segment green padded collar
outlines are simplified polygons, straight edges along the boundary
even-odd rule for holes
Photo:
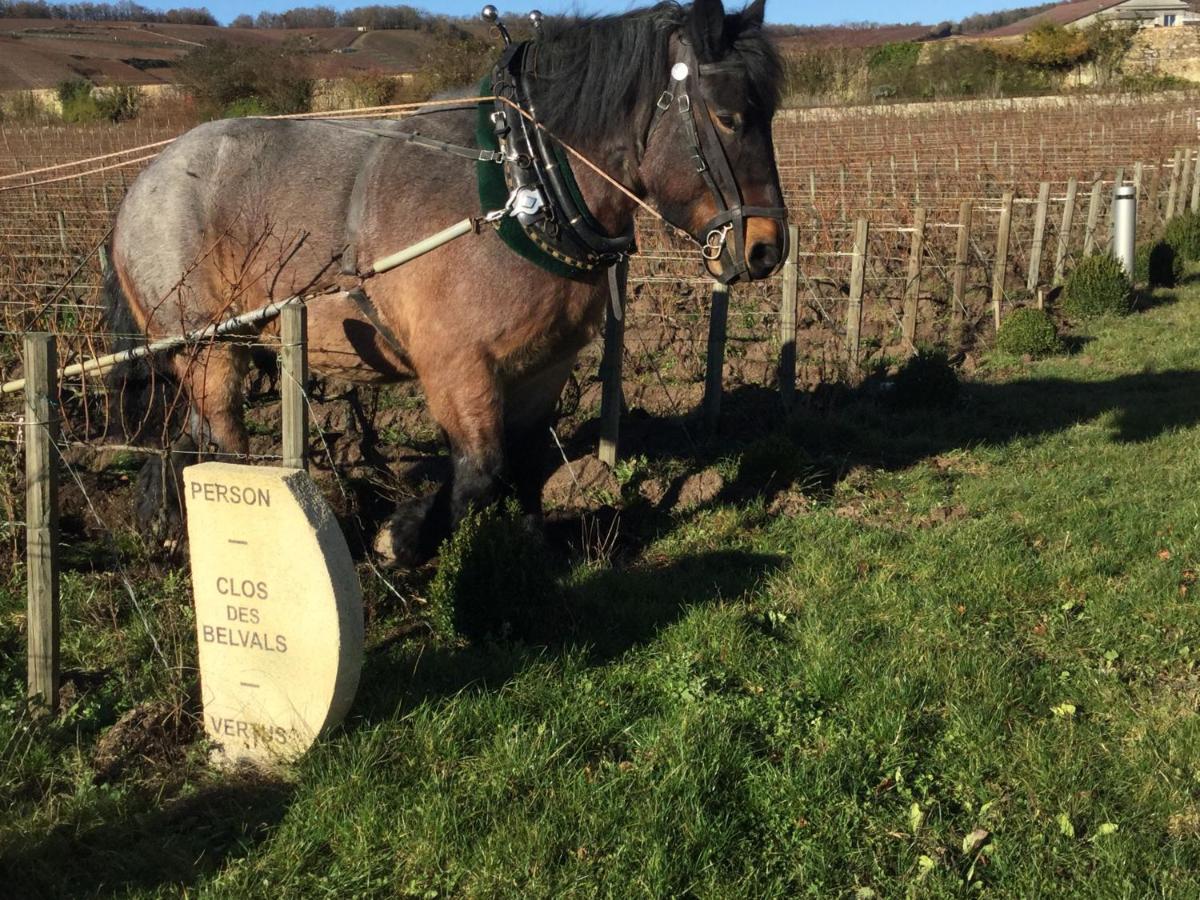
[[[505,244],[516,253],[551,274],[577,280],[590,280],[595,264],[577,264],[565,256],[538,245],[515,218],[506,216],[494,227]],[[504,207],[507,202],[509,192],[501,164],[480,161],[476,163],[477,181],[481,210],[485,213]],[[493,102],[478,103],[476,123],[476,139],[480,149],[496,151],[499,147],[492,125],[490,116],[495,107]],[[555,152],[569,189],[581,211],[586,208],[568,162],[556,144]],[[487,75],[480,86],[480,97],[492,94],[491,78]]]

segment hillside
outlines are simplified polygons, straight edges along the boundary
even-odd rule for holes
[[[291,41],[314,61],[317,76],[327,77],[347,76],[363,72],[401,73],[417,70],[438,42],[428,33],[409,30],[358,32],[355,28],[293,29],[245,29],[204,26],[111,22],[86,22],[40,19],[0,19],[0,91],[51,88],[63,80],[82,77],[101,85],[114,84],[150,85],[173,82],[172,64],[196,46],[222,41],[244,45],[280,44]]]

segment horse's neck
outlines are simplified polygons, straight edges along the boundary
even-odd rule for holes
[[[593,218],[602,226],[608,235],[613,236],[627,233],[631,227],[635,210],[635,204],[603,176],[599,175],[582,162],[571,158],[572,169],[581,193]],[[579,152],[609,177],[626,188],[640,194],[639,186],[628,182],[630,166],[621,165],[621,154],[601,149],[586,149],[580,146]]]

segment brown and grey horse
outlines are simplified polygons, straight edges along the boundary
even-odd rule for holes
[[[470,162],[382,134],[414,122],[360,121],[235,119],[202,124],[172,144],[131,186],[112,231],[112,259],[120,288],[137,325],[151,337],[177,334],[313,289],[360,286],[359,280],[340,274],[340,260],[352,242],[359,259],[382,257],[481,210],[475,168]],[[314,371],[349,382],[376,383],[416,377],[451,449],[452,477],[434,496],[397,510],[375,544],[385,557],[408,561],[429,555],[470,506],[511,491],[531,516],[539,516],[549,438],[558,396],[580,352],[598,331],[608,296],[603,268],[572,278],[555,275],[513,252],[489,227],[362,283],[374,316],[339,292],[309,302],[309,361]],[[656,115],[675,64],[685,59],[700,63],[690,90],[703,95],[690,114],[706,113],[748,213],[718,259],[706,263],[714,275],[732,271],[732,247],[741,249],[740,278],[766,278],[780,265],[786,239],[783,221],[753,213],[783,205],[772,146],[771,121],[777,104],[779,63],[762,28],[764,0],[727,15],[720,0],[697,0],[689,7],[668,3],[618,16],[546,25],[528,91],[548,132],[572,146],[702,244],[720,203],[689,150],[696,128],[682,117]],[[241,411],[250,351],[235,344],[214,344],[176,356],[171,364],[190,405],[191,436],[201,449],[244,454],[249,446]],[[596,222],[612,236],[630,231],[636,206],[630,199],[583,166],[575,166],[579,192]],[[421,134],[460,146],[476,144],[477,112],[461,108],[419,116]]]

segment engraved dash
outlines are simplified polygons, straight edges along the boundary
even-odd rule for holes
[[[260,685],[243,681],[239,683],[242,686],[252,688],[259,688]]]
[[[230,543],[242,545],[247,545],[248,541],[244,540],[234,539],[228,539],[229,544]]]

